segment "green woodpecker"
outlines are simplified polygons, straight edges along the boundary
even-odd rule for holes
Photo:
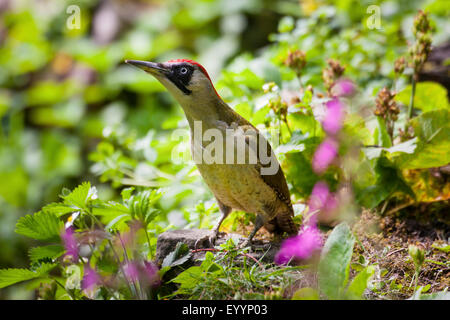
[[[219,228],[222,222],[233,209],[256,213],[256,218],[253,230],[241,246],[249,245],[257,231],[263,226],[269,231],[278,234],[287,233],[291,235],[297,234],[298,229],[293,220],[294,213],[290,198],[290,193],[282,170],[269,144],[262,134],[250,123],[236,112],[223,101],[217,93],[204,67],[191,60],[180,59],[159,63],[131,60],[124,61],[139,68],[152,75],[164,85],[182,107],[189,123],[191,136],[191,151],[199,171],[216,198],[222,215],[212,231],[209,241],[214,242],[218,234]],[[223,146],[223,150],[216,149],[213,153],[208,145],[214,136],[214,142],[220,142],[216,147]],[[208,151],[215,161],[201,157],[202,151]],[[223,134],[224,139],[219,139],[218,133]],[[241,154],[241,161],[235,161]],[[243,144],[238,142],[240,137]]]

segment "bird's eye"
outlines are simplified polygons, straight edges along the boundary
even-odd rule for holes
[[[186,67],[182,67],[180,70],[180,73],[184,75],[185,74],[187,74],[188,70]]]

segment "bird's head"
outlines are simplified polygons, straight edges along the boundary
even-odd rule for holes
[[[195,61],[183,59],[178,59],[160,63],[132,60],[125,60],[126,63],[137,67],[152,75],[163,84],[174,97],[183,107],[196,104],[200,101],[207,101],[213,99],[217,99],[218,95],[205,68]]]

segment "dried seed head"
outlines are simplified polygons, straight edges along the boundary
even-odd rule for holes
[[[300,73],[305,66],[306,64],[306,55],[304,51],[298,50],[292,51],[290,50],[287,57],[284,62],[284,64],[292,69],[298,74],[300,74]]]
[[[406,64],[406,62],[404,56],[399,57],[394,63],[394,70],[396,74],[402,74],[405,68]]]

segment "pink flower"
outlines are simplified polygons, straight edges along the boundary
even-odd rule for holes
[[[61,238],[63,241],[66,252],[65,254],[65,258],[69,259],[72,263],[77,261],[79,256],[78,253],[78,246],[77,241],[75,237],[75,233],[72,226],[68,227],[70,228],[64,229],[64,230],[61,235]]]
[[[89,290],[93,288],[95,286],[101,283],[101,279],[97,272],[87,265],[84,268],[84,274],[82,282],[82,289],[85,290]]]
[[[333,161],[337,155],[338,143],[332,138],[327,138],[322,142],[316,150],[314,154],[312,163],[313,169],[317,174],[323,173]]]
[[[280,264],[286,264],[292,260],[303,260],[307,259],[312,256],[312,254],[321,248],[323,244],[323,240],[322,236],[320,232],[316,226],[307,226],[302,228],[302,229],[298,235],[287,239],[283,242],[280,249],[275,257],[275,263]]]
[[[309,211],[314,214],[309,218],[308,225],[313,226],[317,225],[317,217],[320,213],[321,218],[326,218],[331,215],[332,215],[338,206],[338,202],[336,196],[330,192],[327,184],[321,181],[317,182],[312,191],[308,204],[309,206]]]
[[[333,99],[326,103],[327,109],[326,115],[322,121],[322,127],[328,134],[333,135],[337,134],[341,130],[344,116],[344,107],[342,103],[337,99]]]
[[[146,261],[144,261],[143,271],[144,279],[149,286],[158,286],[161,282],[160,277],[158,272],[158,268],[154,263]]]
[[[134,282],[139,280],[139,273],[138,266],[136,263],[132,262],[128,262],[123,267],[125,275],[130,281]]]
[[[347,79],[341,79],[333,85],[332,92],[333,96],[347,96],[352,95],[355,91],[355,86],[353,82],[351,80]]]

